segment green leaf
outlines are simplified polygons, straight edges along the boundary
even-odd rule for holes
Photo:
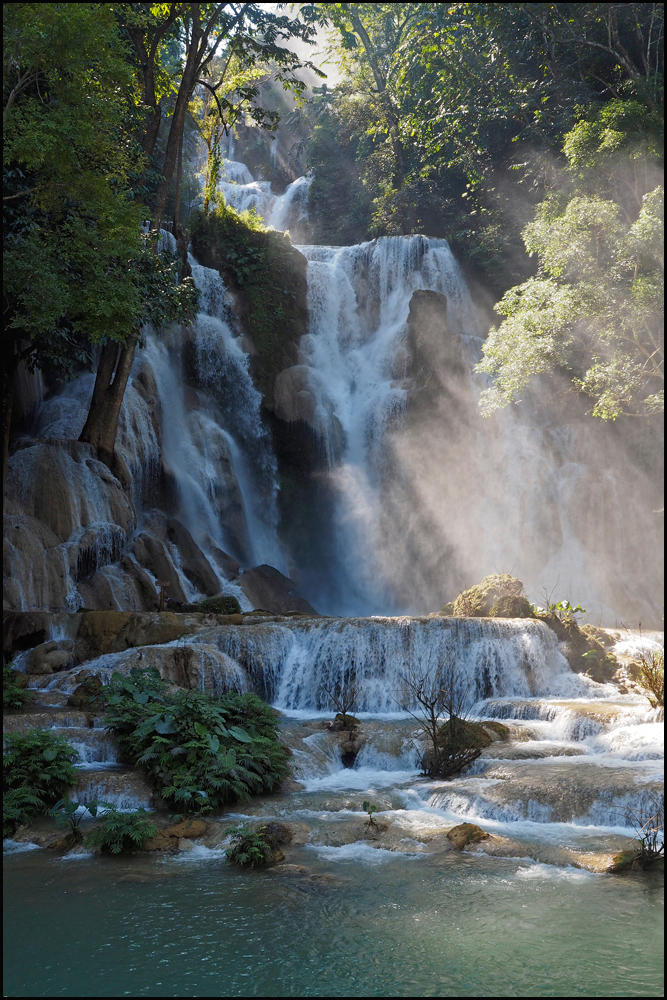
[[[240,742],[245,743],[250,743],[253,741],[251,736],[244,730],[237,726],[229,727],[229,734],[233,737]]]

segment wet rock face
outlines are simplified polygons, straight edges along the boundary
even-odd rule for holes
[[[74,643],[72,639],[56,641],[52,640],[37,646],[32,650],[26,660],[25,673],[35,675],[48,674],[69,668],[74,664]]]
[[[239,585],[253,605],[257,608],[264,609],[279,614],[283,614],[291,612],[300,612],[308,614],[318,614],[304,598],[291,596],[297,584],[272,567],[265,564],[245,571],[239,579]]]

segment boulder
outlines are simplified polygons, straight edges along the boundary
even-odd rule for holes
[[[177,546],[181,559],[181,564],[184,574],[196,588],[200,592],[212,597],[220,592],[220,582],[210,564],[186,527],[179,520],[171,518],[167,524],[167,536],[170,542]]]
[[[286,577],[273,567],[265,564],[245,571],[239,579],[239,585],[242,589],[251,603],[257,608],[265,609],[275,614],[282,614],[295,611],[313,615],[318,614],[305,599],[291,595],[296,586],[295,582]]]
[[[70,706],[83,711],[89,711],[95,709],[101,709],[102,705],[102,700],[101,696],[103,684],[100,678],[91,674],[83,680],[68,697],[67,704]]]
[[[209,548],[212,557],[227,579],[231,581],[237,579],[241,571],[241,566],[238,561],[211,542]]]
[[[447,837],[457,848],[461,850],[470,843],[476,843],[482,840],[490,837],[490,835],[481,829],[478,825],[469,823],[463,823],[453,828],[448,832]]]
[[[263,831],[266,837],[271,838],[278,844],[283,845],[291,843],[293,838],[293,833],[289,825],[278,822],[269,822],[264,826]]]
[[[34,607],[57,610],[66,606],[69,589],[69,566],[67,553],[63,548],[60,538],[43,522],[34,517],[17,512],[11,515],[5,515],[3,520],[4,542],[3,564],[4,568],[3,592],[5,600],[11,609]]]
[[[186,838],[196,839],[205,836],[208,830],[208,825],[204,820],[188,818],[165,829],[164,833],[169,836],[181,839]]]
[[[135,537],[132,547],[132,551],[140,566],[145,567],[156,579],[168,582],[168,594],[171,599],[183,604],[188,601],[179,579],[167,549],[164,543],[146,532],[142,532]]]
[[[126,555],[121,560],[120,565],[126,574],[134,579],[135,583],[141,602],[141,610],[148,611],[154,611],[158,609],[159,603],[159,597],[156,589],[149,575],[134,559]]]
[[[501,617],[534,617],[529,602],[522,596],[523,582],[507,574],[493,574],[486,577],[478,584],[460,593],[452,604],[452,615],[459,617],[475,617],[494,616]],[[523,610],[524,614],[509,613],[507,612]]]
[[[72,667],[74,660],[74,640],[51,640],[37,646],[31,651],[26,660],[25,672],[32,675],[49,674]]]

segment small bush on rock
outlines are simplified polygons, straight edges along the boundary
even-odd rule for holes
[[[451,614],[458,617],[480,617],[484,616],[503,617],[534,617],[530,602],[522,595],[524,583],[508,574],[491,574],[483,579],[480,583],[460,593],[453,603],[444,607],[451,608]]]
[[[106,809],[101,825],[93,830],[86,840],[87,846],[101,849],[105,853],[117,854],[125,852],[140,850],[146,842],[157,835],[158,827],[145,818],[149,815],[147,811],[141,808],[132,813],[121,812],[114,806],[107,803],[97,803]]]
[[[114,736],[124,758],[144,768],[152,784],[164,799],[176,805],[182,814],[210,811],[226,803],[275,789],[288,773],[288,750],[278,741],[275,718],[269,706],[252,694],[227,694],[219,699],[194,690],[170,693],[155,669],[143,671],[134,668],[128,678],[115,673],[105,693],[108,709],[105,721]]]
[[[76,782],[77,770],[73,763],[79,758],[76,750],[62,737],[49,730],[34,730],[24,733],[17,732],[7,734],[4,739],[3,766],[3,836],[9,836],[20,826],[28,822],[36,815],[54,805]]]
[[[241,610],[240,604],[237,598],[232,595],[218,595],[218,596],[205,599],[199,602],[198,609],[203,612],[225,615],[240,614]]]
[[[652,707],[664,707],[664,650],[642,650],[638,658],[641,665],[640,682],[647,693],[647,696]]]
[[[255,831],[245,823],[240,826],[228,829],[226,833],[231,837],[232,847],[226,850],[227,860],[242,867],[261,867],[282,860],[284,856],[283,852],[279,849],[276,838],[271,835],[264,825]]]

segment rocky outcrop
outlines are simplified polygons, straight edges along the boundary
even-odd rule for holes
[[[118,561],[136,519],[132,499],[121,483],[97,457],[91,446],[68,440],[46,441],[22,439],[9,459],[5,498],[5,599],[13,608],[38,607],[55,610],[64,609],[72,596],[76,582],[95,574],[99,569]]]
[[[136,536],[132,544],[132,552],[139,564],[149,570],[156,580],[165,581],[168,586],[167,591],[170,598],[181,603],[187,603],[187,598],[175,568],[164,543],[146,532],[142,532]]]
[[[62,639],[60,640],[51,640],[41,644],[32,649],[26,658],[25,665],[26,674],[40,675],[49,674],[70,668],[74,662],[74,641],[70,639]]]
[[[240,586],[250,601],[256,608],[261,608],[279,614],[294,612],[299,612],[307,614],[318,614],[304,598],[292,596],[296,586],[294,581],[286,577],[273,567],[265,564],[248,570],[243,573],[238,582]]]
[[[460,850],[472,843],[476,843],[491,836],[481,829],[478,825],[469,823],[463,823],[451,829],[447,835],[447,839],[450,841]]]
[[[178,548],[181,560],[181,566],[185,575],[199,592],[211,597],[217,595],[220,590],[220,583],[210,564],[186,527],[179,520],[171,518],[167,524],[167,536],[170,542]]]

